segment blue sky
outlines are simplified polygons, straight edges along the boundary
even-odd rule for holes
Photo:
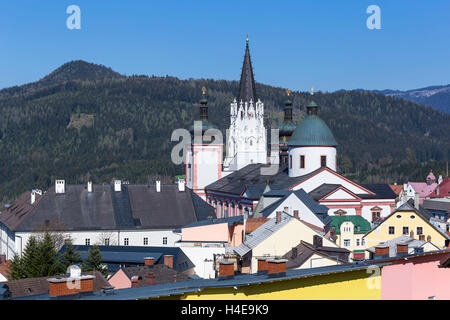
[[[125,1],[63,0],[45,1],[1,0],[0,5],[0,88],[23,84],[38,80],[65,62],[78,59],[105,65],[122,74],[170,75],[185,79],[190,78],[239,79],[245,43],[245,33],[249,36],[256,81],[267,84],[299,90],[308,90],[312,87],[324,91],[361,88],[370,89],[409,89],[450,83],[450,1],[446,0],[372,0],[309,0],[277,1],[255,0]],[[367,7],[373,4],[381,8],[381,30],[370,30],[366,27]],[[73,3],[81,8],[81,30],[68,30],[66,8]]]

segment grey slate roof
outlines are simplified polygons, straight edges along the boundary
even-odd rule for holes
[[[244,242],[239,246],[233,249],[235,253],[242,257],[249,252],[260,243],[281,228],[290,221],[293,217],[286,213],[282,212],[281,218],[281,222],[277,223],[275,218],[271,219],[258,228],[248,235],[246,237]]]
[[[280,168],[278,172],[274,175],[267,176],[265,175],[261,175],[261,168],[268,167],[268,165],[260,164],[249,164],[243,168],[232,173],[205,187],[208,192],[215,191],[233,194],[240,196],[248,185],[263,186],[256,193],[257,187],[251,191],[255,200],[259,199],[267,183],[267,178],[270,177],[270,187],[272,190],[277,189],[286,189],[304,180],[324,168],[318,169],[306,175],[298,177],[289,177],[287,168]]]
[[[425,199],[422,205],[426,210],[441,211],[450,213],[450,201],[446,201],[432,200]]]
[[[182,227],[183,228],[187,228],[203,226],[208,225],[219,224],[226,223],[230,226],[238,224],[243,224],[243,222],[244,216],[231,216],[233,217],[217,218],[211,219],[207,219],[195,222],[190,223]],[[176,232],[181,232],[181,228],[178,229],[173,231]]]
[[[329,224],[331,222],[331,218],[328,214],[328,207],[321,205],[312,199],[312,197],[302,189],[294,191],[286,191],[282,193],[286,194],[283,197],[260,211],[261,216],[267,217],[284,201],[291,195],[293,194],[307,206],[325,225]]]
[[[350,251],[344,248],[330,247],[325,246],[319,247],[315,247],[311,244],[302,240],[299,245],[295,247],[298,255],[293,255],[293,251],[292,249],[281,257],[288,260],[286,264],[287,269],[297,268],[301,266],[312,256],[316,254],[335,260],[341,263],[349,263],[348,258],[350,254]]]
[[[143,246],[98,246],[103,258],[103,262],[108,266],[108,271],[113,272],[119,269],[119,265],[135,266],[144,264],[144,258],[149,257],[154,257],[154,264],[163,264],[164,259],[164,255],[173,255],[173,268],[179,272],[183,272],[194,267],[195,266],[189,258],[185,254],[180,247],[165,247]],[[93,246],[79,245],[72,245],[81,255],[82,262],[88,259],[88,250],[93,248]],[[60,249],[59,254],[67,250],[65,245]]]
[[[84,185],[65,185],[65,194],[56,194],[54,186],[41,196],[37,196],[35,204],[30,204],[30,193],[26,192],[14,202],[12,206],[3,212],[0,216],[0,221],[13,231],[41,231],[46,229],[67,231],[78,230],[115,230],[150,229],[173,229],[200,220],[215,217],[215,212],[213,207],[209,205],[188,188],[183,192],[178,191],[177,185],[163,185],[160,192],[156,192],[155,186],[139,185],[128,185],[122,184],[122,192],[115,192],[112,185],[93,185],[93,192],[89,193]]]
[[[389,257],[395,257],[397,254],[396,246],[400,243],[408,244],[408,248],[411,249],[411,248],[420,247],[427,243],[427,242],[423,240],[413,239],[406,235],[402,235],[402,236],[380,243],[378,245],[365,249],[370,252],[375,253],[375,247],[382,245],[387,245],[389,248]],[[437,251],[440,248],[436,248]]]
[[[324,183],[310,192],[309,191],[309,195],[315,200],[318,200],[322,198],[331,192],[335,190],[341,186],[342,185],[336,184],[328,184]]]
[[[366,199],[377,199],[375,198],[384,199],[396,199],[396,195],[392,189],[389,185],[390,184],[362,184],[360,185],[376,194],[374,195],[370,195],[358,194],[361,198]]]

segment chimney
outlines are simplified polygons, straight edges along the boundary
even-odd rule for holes
[[[173,277],[173,282],[177,282],[177,274],[174,274]]]
[[[294,218],[299,220],[299,211],[297,210],[292,211],[294,212]]]
[[[6,263],[6,254],[1,254],[0,257],[0,264]]]
[[[439,175],[438,182],[436,183],[441,184],[443,181],[443,179],[442,175]]]
[[[414,197],[414,206],[418,211],[419,207],[419,195],[416,191]]]
[[[398,243],[397,246],[397,256],[401,256],[408,255],[408,244],[404,243]]]
[[[257,269],[257,274],[266,274],[268,271],[268,262],[267,258],[258,258],[257,261],[258,262]]]
[[[180,192],[184,192],[185,190],[185,180],[183,179],[179,179],[178,182],[178,189]]]
[[[87,190],[89,193],[93,192],[92,183],[92,181],[88,181],[87,186]]]
[[[137,276],[132,276],[131,280],[132,284],[131,287],[138,287],[139,285],[139,277]]]
[[[154,258],[152,257],[145,257],[144,260],[144,265],[151,266],[155,265],[154,264]]]
[[[156,275],[155,277],[154,272],[151,271],[149,272],[145,275],[145,285],[152,285],[156,284]]]
[[[323,246],[323,242],[322,237],[318,236],[319,235],[314,235],[313,238],[313,246],[316,248],[321,247]]]
[[[32,190],[31,193],[31,204],[34,204],[36,197],[36,195],[35,190]]]
[[[49,296],[52,297],[71,295],[83,292],[94,292],[94,282],[95,276],[89,275],[80,276],[73,278],[60,277],[50,278],[46,280],[49,282]]]
[[[114,191],[117,192],[121,192],[121,180],[115,180],[114,183]]]
[[[425,235],[421,234],[423,235],[419,235],[419,240],[424,241],[425,241]]]
[[[427,237],[427,242],[431,242],[431,237],[429,234]]]
[[[276,214],[276,222],[277,224],[281,222],[281,211],[277,211]]]
[[[55,180],[55,193],[58,194],[64,194],[65,192],[65,180]]]
[[[166,265],[168,267],[173,269],[173,255],[164,255],[164,265]]]
[[[162,181],[158,180],[156,182],[156,192],[161,192],[161,182]]]
[[[222,280],[234,278],[234,261],[230,260],[222,259],[224,260],[219,261],[219,279],[224,279]]]
[[[375,247],[375,258],[385,258],[389,257],[389,247],[385,245],[380,245]]]
[[[287,259],[273,259],[268,261],[268,276],[271,277],[275,277],[284,276],[286,273],[286,265]]]

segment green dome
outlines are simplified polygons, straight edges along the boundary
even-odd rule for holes
[[[202,133],[209,129],[218,129],[218,127],[207,120],[195,120],[197,121],[201,121],[202,123]],[[189,130],[192,135],[194,132],[194,124],[193,124],[189,126]]]
[[[282,135],[291,135],[296,128],[296,124],[294,122],[290,122],[284,122],[279,125],[276,127],[279,131],[279,134]]]
[[[331,131],[324,121],[316,115],[312,114],[309,115],[297,126],[288,143],[289,146],[337,146],[337,143]]]

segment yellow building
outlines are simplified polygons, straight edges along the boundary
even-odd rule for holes
[[[440,248],[446,248],[446,242],[450,237],[442,230],[430,223],[425,214],[416,209],[407,202],[406,202],[390,215],[381,223],[366,234],[364,236],[367,247],[371,247],[383,242],[399,237],[403,235],[408,235],[410,238],[423,240],[427,241]]]
[[[194,292],[188,292],[172,297],[189,300],[243,300],[247,299],[286,300],[381,300],[381,266],[338,265],[337,266],[298,270],[291,270],[286,275],[279,278],[270,278],[265,275],[260,276],[250,275],[244,275],[236,276],[234,280],[224,281],[222,287],[219,280],[215,280],[215,287],[206,287]]]

